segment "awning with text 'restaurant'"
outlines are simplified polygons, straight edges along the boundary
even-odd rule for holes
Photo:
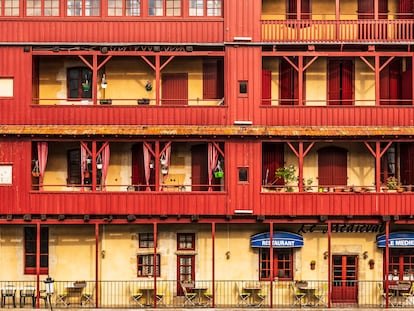
[[[292,248],[303,247],[304,243],[303,242],[303,238],[301,235],[289,232],[275,231],[272,237],[272,247],[277,248]],[[251,236],[251,247],[262,248],[270,248],[270,233],[262,233]]]
[[[391,248],[410,248],[414,247],[414,232],[402,231],[404,232],[394,232],[389,234],[388,246]],[[385,248],[386,246],[386,238],[385,233],[384,235],[378,236],[377,239],[377,246],[380,247]]]

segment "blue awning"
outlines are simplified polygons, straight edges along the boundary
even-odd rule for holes
[[[410,248],[414,247],[414,232],[406,232],[402,231],[404,232],[394,232],[389,234],[388,246],[391,248]],[[385,248],[386,246],[386,238],[385,233],[384,235],[378,236],[377,239],[377,246],[380,247]]]
[[[275,248],[295,248],[304,246],[303,239],[301,235],[289,232],[275,231],[272,238],[272,246]],[[266,248],[270,248],[270,233],[261,233],[255,235],[251,237],[251,247]]]

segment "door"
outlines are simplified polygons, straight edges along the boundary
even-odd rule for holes
[[[358,256],[354,255],[333,255],[332,258],[333,279],[332,286],[332,303],[357,303],[358,293]]]
[[[177,295],[182,297],[183,293],[180,283],[181,282],[187,283],[194,282],[195,282],[195,256],[193,255],[178,255],[177,258],[177,274],[178,278],[177,287]]]
[[[353,85],[354,69],[354,64],[352,60],[348,59],[329,59],[328,62],[328,105],[352,105],[353,103],[354,89]]]
[[[207,144],[200,144],[192,147],[191,150],[191,154],[192,170],[191,174],[192,176],[191,180],[192,186],[192,191],[208,191],[208,155]]]
[[[162,73],[162,81],[161,85],[162,89],[162,105],[187,105],[188,101],[188,77],[187,73]]]
[[[298,72],[286,59],[282,58],[280,64],[280,96],[279,105],[298,105],[299,91],[299,85],[298,83],[299,79]]]

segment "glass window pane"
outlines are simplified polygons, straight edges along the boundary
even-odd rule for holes
[[[123,6],[123,1],[121,0],[109,0],[108,3],[108,16],[122,16]]]
[[[140,16],[140,0],[127,0],[126,3],[126,15],[129,16]]]

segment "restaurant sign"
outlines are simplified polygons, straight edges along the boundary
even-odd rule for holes
[[[291,232],[275,231],[272,237],[272,247],[279,248],[294,248],[301,247],[304,245],[302,236]],[[262,233],[251,236],[251,247],[262,248],[270,248],[270,235],[267,231],[267,233]]]
[[[414,232],[406,232],[402,231],[404,232],[394,232],[389,234],[388,245],[391,248],[410,248],[414,247]],[[377,246],[380,247],[385,248],[386,246],[386,235],[382,235],[377,237]]]

